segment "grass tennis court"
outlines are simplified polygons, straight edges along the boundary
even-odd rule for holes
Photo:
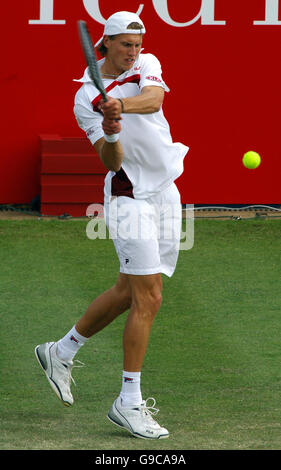
[[[70,329],[94,297],[112,285],[117,276],[119,264],[111,240],[89,240],[85,233],[87,220],[12,220],[0,220],[1,280],[1,331],[0,378],[1,386],[0,419],[0,449],[160,449],[281,449],[281,333],[280,246],[281,220],[195,220],[195,244],[191,251],[181,251],[176,273],[170,280],[164,277],[163,304],[154,324],[142,374],[142,392],[144,398],[154,396],[160,411],[156,420],[170,431],[170,439],[157,442],[137,439],[110,423],[106,417],[107,411],[120,391],[122,366],[122,333],[125,315],[87,342],[76,357],[87,365],[72,372],[78,387],[72,386],[75,403],[71,408],[63,407],[52,391],[34,357],[34,348],[37,344],[58,339]]]

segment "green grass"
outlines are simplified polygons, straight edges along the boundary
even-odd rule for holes
[[[203,220],[195,221],[195,244],[191,251],[181,251],[175,275],[170,279],[164,277],[163,305],[154,322],[142,375],[143,397],[154,396],[160,409],[158,421],[169,429],[171,438],[158,442],[137,439],[110,423],[106,417],[107,411],[120,391],[122,366],[122,333],[126,314],[90,340],[77,357],[87,365],[73,372],[78,387],[72,387],[75,403],[71,408],[63,407],[52,391],[35,359],[34,347],[39,343],[58,339],[72,327],[94,297],[113,284],[120,268],[111,240],[89,240],[85,233],[87,221],[71,220],[29,220],[25,221],[0,221],[1,278],[0,283],[1,305],[0,380],[1,397],[0,404],[0,449],[109,449],[120,450],[181,449],[281,449],[281,344],[280,244],[281,220],[255,220],[225,221]]]

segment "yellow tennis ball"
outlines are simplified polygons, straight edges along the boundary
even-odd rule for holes
[[[259,154],[257,152],[253,151],[249,151],[244,154],[242,161],[245,167],[249,169],[255,169],[259,166],[261,162],[261,158]]]

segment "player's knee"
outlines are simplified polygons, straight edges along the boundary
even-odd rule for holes
[[[162,302],[162,296],[161,291],[159,291],[154,293],[153,293],[151,297],[151,302],[152,308],[155,314],[157,313],[161,306]]]
[[[160,290],[154,290],[144,292],[138,295],[133,299],[134,305],[140,314],[147,317],[153,318],[161,307],[162,299],[162,295]]]

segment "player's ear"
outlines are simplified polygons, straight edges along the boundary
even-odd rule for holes
[[[103,39],[103,43],[106,48],[108,48],[110,39],[108,35],[104,35]]]

